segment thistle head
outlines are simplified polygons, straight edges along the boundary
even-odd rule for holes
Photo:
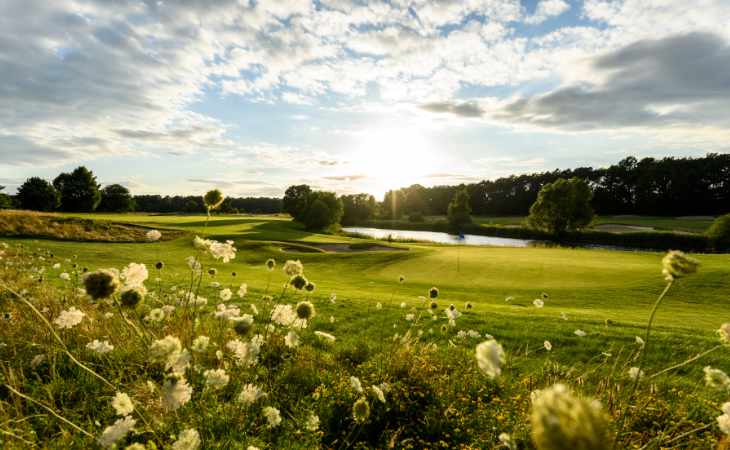
[[[122,305],[129,308],[133,308],[137,306],[144,298],[146,294],[146,289],[142,286],[136,286],[124,290],[121,292],[120,299]]]
[[[671,281],[695,273],[699,265],[699,261],[686,255],[686,254],[680,251],[673,250],[668,252],[666,256],[662,260],[662,273],[667,281]]]
[[[86,292],[92,299],[96,300],[108,298],[112,295],[119,289],[120,283],[118,274],[116,271],[108,269],[99,269],[99,270],[86,274],[83,281]]]
[[[301,301],[296,306],[296,313],[298,318],[302,319],[309,320],[313,318],[315,314],[315,307],[311,302],[307,301]]]
[[[365,397],[361,397],[354,403],[353,408],[353,417],[355,421],[359,423],[363,423],[369,419],[370,413],[370,407],[368,402]]]
[[[438,297],[439,293],[439,292],[438,288],[434,287],[433,287],[429,289],[429,298],[434,299]]]
[[[300,290],[304,288],[308,283],[308,280],[302,275],[295,275],[293,276],[292,276],[289,282],[295,289]]]

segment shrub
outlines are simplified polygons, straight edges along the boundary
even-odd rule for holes
[[[471,208],[469,200],[469,194],[466,188],[464,188],[456,192],[448,207],[448,219],[452,228],[461,229],[463,226],[471,223]]]
[[[528,223],[532,228],[550,233],[555,235],[584,228],[591,223],[594,214],[591,205],[592,194],[589,185],[583,180],[575,177],[568,180],[564,179],[559,179],[552,183],[547,184],[540,190],[537,200],[531,207]]]

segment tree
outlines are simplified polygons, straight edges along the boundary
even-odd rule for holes
[[[63,173],[54,179],[53,184],[55,188],[59,191],[61,198],[61,209],[65,211],[80,212],[89,212],[95,210],[101,199],[101,194],[99,190],[99,186],[93,173],[84,166],[80,166],[70,173]]]
[[[112,184],[104,187],[101,192],[101,202],[100,202],[97,210],[111,212],[126,212],[134,210],[134,201],[127,188],[118,184]]]
[[[730,214],[725,214],[725,215],[718,217],[709,228],[706,233],[711,245],[717,250],[721,250],[730,249]]]
[[[0,185],[0,209],[7,209],[12,208],[12,199],[6,194],[2,192],[5,188],[5,186]]]
[[[448,207],[448,220],[452,228],[459,230],[465,225],[471,223],[471,210],[469,194],[466,187],[461,187],[454,195]]]
[[[332,192],[315,191],[311,193],[307,202],[307,209],[303,214],[303,222],[307,230],[318,230],[327,228],[340,222],[343,214],[343,206],[341,200]]]
[[[17,196],[20,208],[24,209],[42,211],[54,211],[59,205],[59,194],[55,188],[47,181],[38,177],[32,177],[28,179],[19,187]]]
[[[553,234],[559,234],[580,229],[590,224],[593,218],[594,213],[591,205],[592,193],[585,180],[574,177],[568,180],[561,178],[542,187],[538,194],[536,202],[531,206],[527,223],[533,228]]]
[[[374,216],[376,209],[376,203],[374,198],[372,195],[361,193],[362,194],[346,195],[340,197],[343,207],[343,216],[341,220],[343,225],[352,225],[366,221],[370,219]]]
[[[289,213],[296,221],[303,222],[305,218],[304,215],[308,210],[310,198],[312,191],[308,185],[294,185],[287,188],[284,195],[282,208],[284,212]]]
[[[400,219],[404,213],[405,201],[406,197],[403,190],[391,190],[385,193],[383,202],[381,204],[381,217],[389,219]]]

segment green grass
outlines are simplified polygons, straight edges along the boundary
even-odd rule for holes
[[[712,224],[713,219],[702,217],[664,217],[619,215],[620,216],[596,216],[593,226],[620,225],[652,228],[656,230],[667,231],[673,231],[697,233],[702,233]],[[476,223],[487,225],[521,225],[524,221],[526,217],[520,216],[500,216],[496,217],[482,216],[478,216],[473,218]]]
[[[156,276],[166,293],[172,285],[185,286],[191,277],[184,258],[195,253],[191,235],[204,233],[213,240],[234,239],[239,255],[229,264],[207,262],[219,270],[214,280],[235,291],[240,282],[248,282],[250,303],[266,292],[277,294],[286,279],[279,269],[286,259],[301,259],[307,277],[317,285],[313,299],[319,313],[313,328],[338,336],[334,362],[312,342],[309,357],[326,367],[323,375],[308,374],[309,367],[285,366],[308,373],[297,379],[304,384],[310,375],[339,393],[349,370],[366,378],[406,370],[387,358],[390,352],[409,352],[400,347],[390,348],[394,333],[403,334],[412,326],[402,318],[409,312],[424,313],[424,297],[431,286],[438,286],[440,309],[452,303],[465,314],[458,320],[458,330],[475,330],[495,336],[509,356],[504,381],[496,388],[476,375],[472,356],[476,341],[459,342],[452,331],[441,333],[442,320],[420,324],[424,342],[435,342],[439,349],[431,358],[429,350],[403,357],[433,378],[423,380],[411,372],[412,384],[442,392],[443,398],[429,400],[435,405],[464,409],[460,425],[444,419],[443,412],[408,403],[414,391],[406,390],[400,414],[414,415],[399,427],[417,422],[421,441],[437,448],[428,433],[446,440],[446,448],[472,444],[482,449],[496,444],[496,434],[507,430],[528,446],[527,409],[530,389],[543,387],[549,381],[579,382],[584,393],[601,398],[615,418],[619,415],[617,393],[605,385],[605,379],[619,379],[631,361],[625,359],[636,350],[634,336],[642,334],[652,304],[663,288],[660,253],[556,248],[502,248],[445,246],[416,243],[394,244],[408,251],[316,252],[282,251],[282,241],[305,244],[369,242],[361,239],[307,232],[286,218],[275,216],[214,216],[206,226],[206,216],[118,215],[92,215],[88,217],[167,229],[188,231],[190,235],[165,242],[108,244],[43,240],[2,239],[12,243],[21,243],[30,251],[51,252],[63,267],[46,271],[45,279],[65,290],[58,273],[70,270],[66,257],[91,270],[101,267],[122,267],[131,262],[141,262],[152,268],[156,260],[166,263],[161,273],[151,269],[147,288],[157,289]],[[727,255],[695,255],[701,262],[699,274],[677,281],[659,310],[645,371],[652,373],[716,345],[716,329],[729,318],[727,300],[730,289],[730,261]],[[708,364],[730,371],[726,349],[658,380],[655,395],[642,386],[641,395],[650,404],[645,416],[631,418],[625,443],[645,444],[665,432],[667,439],[700,424],[710,424],[724,396],[701,387],[702,367]],[[341,449],[345,424],[328,415],[342,407],[342,398],[334,396],[331,404],[320,415],[328,430],[320,441]],[[206,436],[212,447],[224,447],[229,436],[224,420],[200,419],[197,426],[220,427],[220,437]],[[715,427],[680,440],[689,448],[704,448],[718,436]],[[394,422],[383,423],[371,431],[399,441]],[[214,306],[218,294],[207,275],[200,291]],[[297,447],[294,440],[264,438],[273,447]],[[269,257],[280,263],[270,276],[263,265]],[[531,301],[547,292],[545,308],[536,308]],[[76,411],[76,419],[93,428],[92,419]],[[552,341],[553,352],[540,350],[544,340]],[[461,427],[446,435],[440,426]],[[573,334],[578,328],[589,334],[582,339]],[[351,358],[364,360],[348,370]],[[365,441],[367,446],[381,446],[381,441]],[[331,293],[337,293],[337,303],[327,301]],[[396,282],[404,274],[405,284]],[[299,293],[288,300],[302,299]],[[468,301],[474,308],[465,310]]]

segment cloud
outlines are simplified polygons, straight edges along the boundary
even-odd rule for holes
[[[332,181],[355,181],[367,179],[369,178],[369,176],[362,174],[357,174],[353,175],[345,175],[331,176],[327,176],[323,177],[324,179]]]
[[[524,22],[531,24],[539,24],[550,18],[558,16],[564,13],[570,9],[570,5],[566,2],[562,0],[540,0],[533,15],[528,17]]]
[[[474,102],[461,102],[463,103],[446,101],[444,102],[434,102],[421,105],[421,108],[427,111],[437,113],[449,113],[457,116],[466,117],[478,117],[482,116],[484,112],[480,106]]]
[[[495,118],[515,123],[575,130],[608,129],[620,127],[659,127],[685,125],[726,125],[730,115],[730,49],[726,42],[716,35],[705,33],[692,33],[655,40],[643,40],[593,59],[591,65],[598,81],[565,86],[543,95],[521,98],[506,105],[494,114]]]

